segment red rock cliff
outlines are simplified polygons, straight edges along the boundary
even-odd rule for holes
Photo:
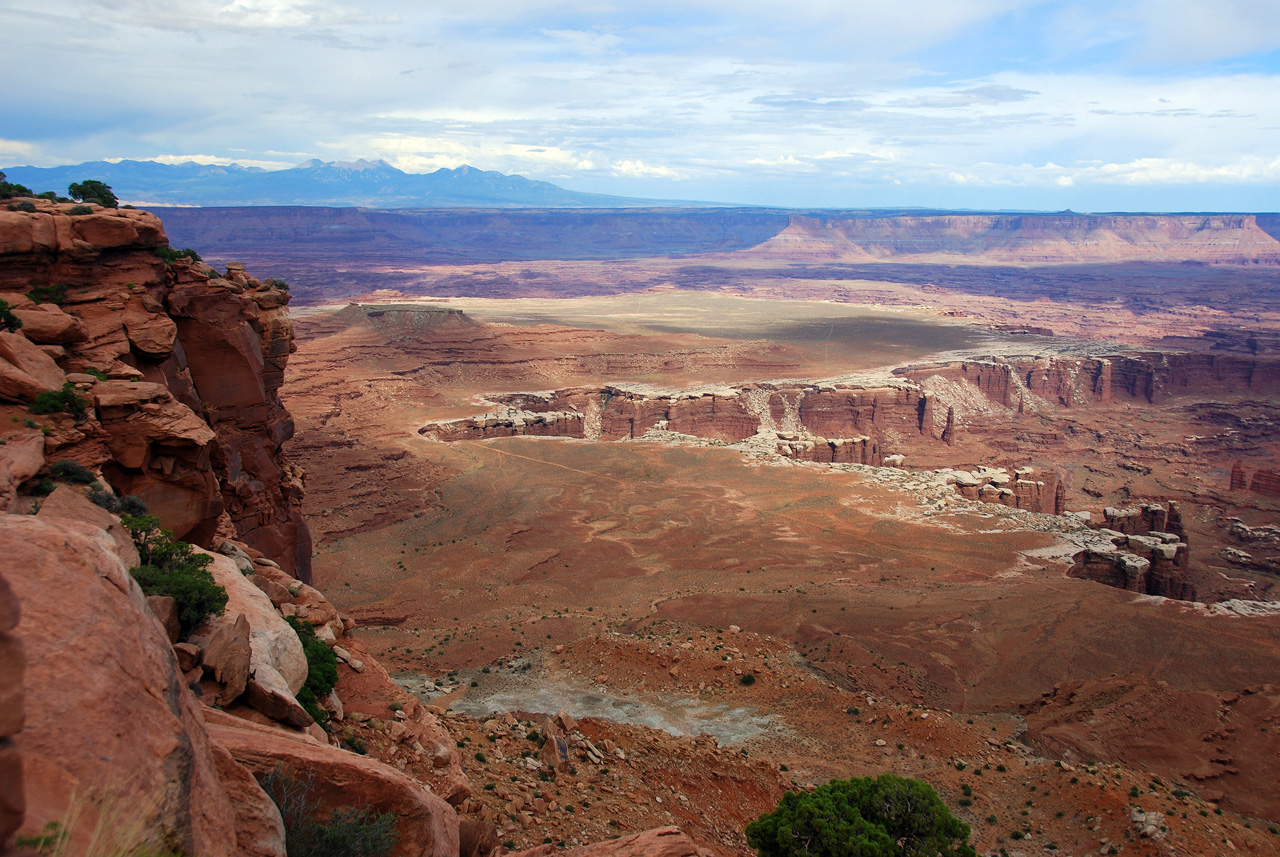
[[[91,214],[72,215],[72,207],[38,200],[36,212],[0,211],[0,295],[24,322],[0,347],[0,399],[26,404],[41,390],[55,389],[69,379],[89,403],[85,416],[49,415],[44,452],[47,461],[69,459],[98,470],[119,494],[138,494],[177,536],[207,545],[225,514],[244,542],[270,555],[304,581],[310,577],[310,534],[301,516],[302,473],[287,462],[280,447],[293,434],[293,421],[276,395],[293,342],[287,307],[289,295],[272,281],[258,281],[234,264],[223,274],[184,257],[166,265],[155,252],[168,244],[161,221],[146,211],[94,208]],[[33,289],[62,291],[61,305],[28,299]]]

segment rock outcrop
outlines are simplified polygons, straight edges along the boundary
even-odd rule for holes
[[[0,297],[16,308],[25,325],[15,333],[0,332],[0,399],[27,404],[41,392],[60,389],[70,374],[86,403],[85,414],[52,414],[43,419],[47,460],[69,459],[97,469],[119,495],[137,494],[178,536],[208,547],[225,513],[242,541],[275,557],[292,575],[309,580],[311,538],[300,513],[303,474],[284,459],[281,449],[294,427],[277,394],[293,342],[287,307],[290,295],[271,280],[259,281],[233,263],[224,274],[184,256],[166,263],[154,252],[168,244],[160,221],[150,212],[94,208],[91,214],[71,215],[71,207],[40,200],[34,213],[0,211]],[[29,295],[61,302],[36,303]]]
[[[513,394],[496,397],[506,410],[475,417],[426,425],[418,433],[441,441],[516,436],[572,437],[607,441],[641,438],[650,430],[666,431],[729,443],[739,442],[763,433],[776,438],[780,454],[811,461],[879,464],[883,454],[909,443],[941,444],[935,438],[931,396],[911,385],[868,389],[852,386],[782,386],[762,385],[680,393],[648,393],[616,387],[567,389],[548,394]]]
[[[714,852],[700,847],[676,827],[666,827],[653,829],[607,841],[561,851],[549,844],[517,853],[512,857],[547,857],[554,853],[570,857],[710,857]]]
[[[38,706],[28,706],[25,725],[16,742],[23,759],[22,781],[26,795],[25,831],[38,834],[49,821],[63,822],[73,813],[81,819],[71,834],[71,853],[83,853],[98,824],[126,839],[112,844],[124,850],[170,842],[195,855],[234,855],[234,808],[218,776],[199,706],[183,680],[164,630],[148,611],[145,598],[118,555],[114,540],[101,529],[74,520],[5,515],[0,516],[0,552],[20,571],[9,580],[23,610],[18,630],[27,654],[25,687]]]
[[[25,717],[24,692],[25,655],[18,631],[21,612],[17,597],[4,577],[0,574],[0,782],[6,785],[0,789],[0,852],[4,851],[23,822],[26,806],[20,752],[15,741],[23,726]]]
[[[1116,588],[1138,593],[1189,601],[1196,600],[1196,588],[1187,576],[1188,548],[1179,535],[1169,532],[1149,531],[1145,534],[1125,533],[1105,528],[1100,534],[1111,542],[1111,547],[1096,547],[1087,549],[1076,555],[1068,574],[1072,577],[1088,579]]]
[[[420,784],[380,762],[300,736],[257,725],[224,714],[210,711],[210,734],[227,749],[236,761],[260,777],[282,768],[309,781],[313,786],[312,796],[325,814],[342,806],[370,806],[376,813],[391,812],[396,816],[400,838],[393,852],[398,857],[457,857],[459,845],[457,817],[451,807]]]
[[[11,592],[0,584],[0,771],[7,776],[0,792],[0,836],[38,834],[52,821],[68,828],[70,853],[82,853],[96,831],[107,830],[119,849],[175,847],[188,854],[284,857],[284,828],[280,813],[257,780],[281,766],[317,778],[316,795],[324,812],[343,805],[395,813],[400,837],[396,855],[457,857],[458,823],[454,809],[427,787],[382,762],[334,747],[293,697],[308,671],[296,633],[280,618],[283,611],[315,624],[317,636],[333,645],[354,623],[340,616],[320,593],[284,574],[274,563],[231,543],[211,560],[215,579],[229,591],[228,609],[179,644],[153,613],[152,602],[173,600],[145,597],[126,568],[137,561],[101,523],[120,527],[117,519],[63,486],[37,516],[0,514],[0,550],[19,570]],[[446,784],[461,779],[457,760],[436,721],[414,702],[414,720],[394,724],[411,744],[445,745],[438,772]],[[364,694],[379,697],[382,710],[399,690],[356,640],[344,641],[369,660],[361,668]],[[192,689],[233,713],[202,707]],[[23,714],[22,689],[42,703]],[[256,575],[243,575],[236,559],[246,560]],[[25,675],[18,635],[27,642]]]

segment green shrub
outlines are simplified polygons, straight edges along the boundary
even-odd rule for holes
[[[285,618],[301,641],[308,666],[308,674],[305,684],[296,697],[298,701],[313,719],[320,723],[325,722],[329,716],[327,711],[320,707],[319,701],[332,691],[337,682],[337,657],[315,634],[314,627],[292,616]]]
[[[83,372],[98,380],[103,381],[109,380],[109,376],[104,372],[95,368],[86,368]]]
[[[75,200],[95,203],[108,208],[118,208],[119,202],[111,187],[100,181],[91,179],[76,183],[70,184],[68,190],[70,196]]]
[[[7,181],[4,173],[0,171],[0,199],[5,199],[17,197],[29,197],[33,196],[31,189],[23,185]]]
[[[49,475],[56,480],[76,484],[88,485],[96,480],[95,474],[85,466],[70,460],[61,460],[49,466]]]
[[[740,681],[741,685],[749,686],[755,684],[756,679],[755,675],[751,673],[746,673],[741,676]]]
[[[944,857],[975,857],[976,852],[968,842],[970,827],[952,816],[929,783],[885,773],[879,777],[833,780],[811,792],[790,792],[784,795],[777,808],[753,821],[746,828],[747,842],[763,857]]]
[[[70,209],[69,214],[73,216],[88,215],[93,213],[92,207],[87,205],[76,205]]]
[[[369,805],[362,808],[348,806],[335,808],[324,823],[318,821],[319,805],[312,797],[314,782],[309,774],[297,776],[281,766],[262,778],[261,786],[276,804],[284,823],[287,857],[387,857],[399,839],[394,813],[376,814]]]
[[[8,210],[15,211],[20,211],[28,213],[33,213],[37,210],[34,203],[25,200],[8,206]]]
[[[226,590],[215,582],[207,567],[213,561],[209,555],[196,554],[191,544],[174,540],[170,532],[162,529],[154,515],[123,515],[121,521],[129,531],[140,556],[141,565],[130,570],[145,594],[169,596],[178,602],[181,633],[184,638],[210,616],[221,615],[228,600]]]
[[[187,258],[196,262],[201,261],[201,258],[197,252],[192,249],[188,248],[181,250],[176,250],[169,246],[157,247],[155,253],[166,265],[170,265],[179,258]]]
[[[49,855],[55,855],[63,853],[70,835],[70,831],[66,830],[59,821],[51,821],[46,823],[42,833],[29,836],[18,836],[15,843],[19,849],[26,848],[31,850],[42,856]]]
[[[87,496],[90,501],[110,512],[124,516],[135,516],[146,515],[148,511],[147,505],[137,496],[131,495],[124,497],[120,497],[108,491],[102,490],[91,490]]]
[[[64,283],[56,283],[48,285],[37,285],[25,294],[36,304],[49,303],[61,306],[66,301],[68,284]]]
[[[0,327],[10,332],[14,332],[22,327],[22,323],[21,319],[14,315],[6,301],[0,299]]]
[[[89,402],[79,394],[75,385],[70,382],[66,382],[59,391],[46,391],[39,394],[28,408],[29,413],[41,415],[63,412],[69,413],[78,418],[84,416]]]

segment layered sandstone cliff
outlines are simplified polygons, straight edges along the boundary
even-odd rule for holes
[[[310,575],[310,536],[301,515],[302,475],[282,454],[282,445],[293,434],[293,422],[277,396],[292,343],[288,293],[271,280],[259,281],[234,264],[224,274],[186,257],[164,262],[155,251],[168,245],[162,224],[154,215],[143,211],[94,208],[91,214],[70,214],[73,207],[40,201],[35,212],[0,211],[0,295],[23,324],[13,333],[0,332],[0,400],[22,405],[70,380],[87,404],[84,414],[54,413],[40,419],[46,461],[72,460],[92,469],[119,495],[138,495],[177,536],[208,546],[221,522],[305,581]]]

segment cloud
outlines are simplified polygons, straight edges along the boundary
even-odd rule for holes
[[[667,167],[659,165],[650,165],[638,160],[623,160],[613,164],[611,170],[615,175],[633,177],[646,178],[679,179],[679,173]]]
[[[909,0],[891,5],[817,0],[786,6],[773,0],[652,0],[644,4],[562,0],[142,0],[6,0],[12,67],[39,70],[0,92],[0,112],[23,141],[0,142],[0,159],[46,164],[95,160],[103,155],[271,166],[308,159],[381,158],[412,173],[465,164],[564,182],[575,189],[646,196],[795,202],[855,199],[868,187],[902,187],[901,203],[925,204],[982,188],[1022,189],[1021,207],[1064,208],[1053,194],[1165,187],[1188,193],[1211,186],[1276,188],[1279,70],[1280,4],[1272,0],[1079,0]]]
[[[0,138],[0,162],[13,162],[29,157],[37,151],[37,147],[30,142]]]
[[[257,167],[267,170],[274,170],[285,169],[296,165],[299,161],[287,160],[265,160],[248,157],[220,156],[200,154],[190,155],[161,155],[144,158],[136,158],[132,160],[152,161],[163,164],[174,165],[193,162],[199,164],[225,166],[236,164],[246,167]],[[104,158],[103,160],[118,162],[126,158]]]
[[[356,7],[323,0],[292,2],[288,0],[163,0],[93,0],[87,4],[92,15],[93,6],[108,19],[118,24],[137,25],[159,29],[187,31],[195,29],[218,30],[296,30],[320,27],[341,27],[387,20],[385,16],[379,16]]]
[[[552,42],[581,55],[596,57],[616,51],[622,42],[620,37],[611,33],[594,31],[572,30],[555,30],[543,29],[539,31]]]
[[[1040,93],[1033,90],[1021,89],[995,84],[987,85],[949,92],[901,98],[890,102],[885,106],[900,108],[955,108],[1001,104],[1024,101]]]

